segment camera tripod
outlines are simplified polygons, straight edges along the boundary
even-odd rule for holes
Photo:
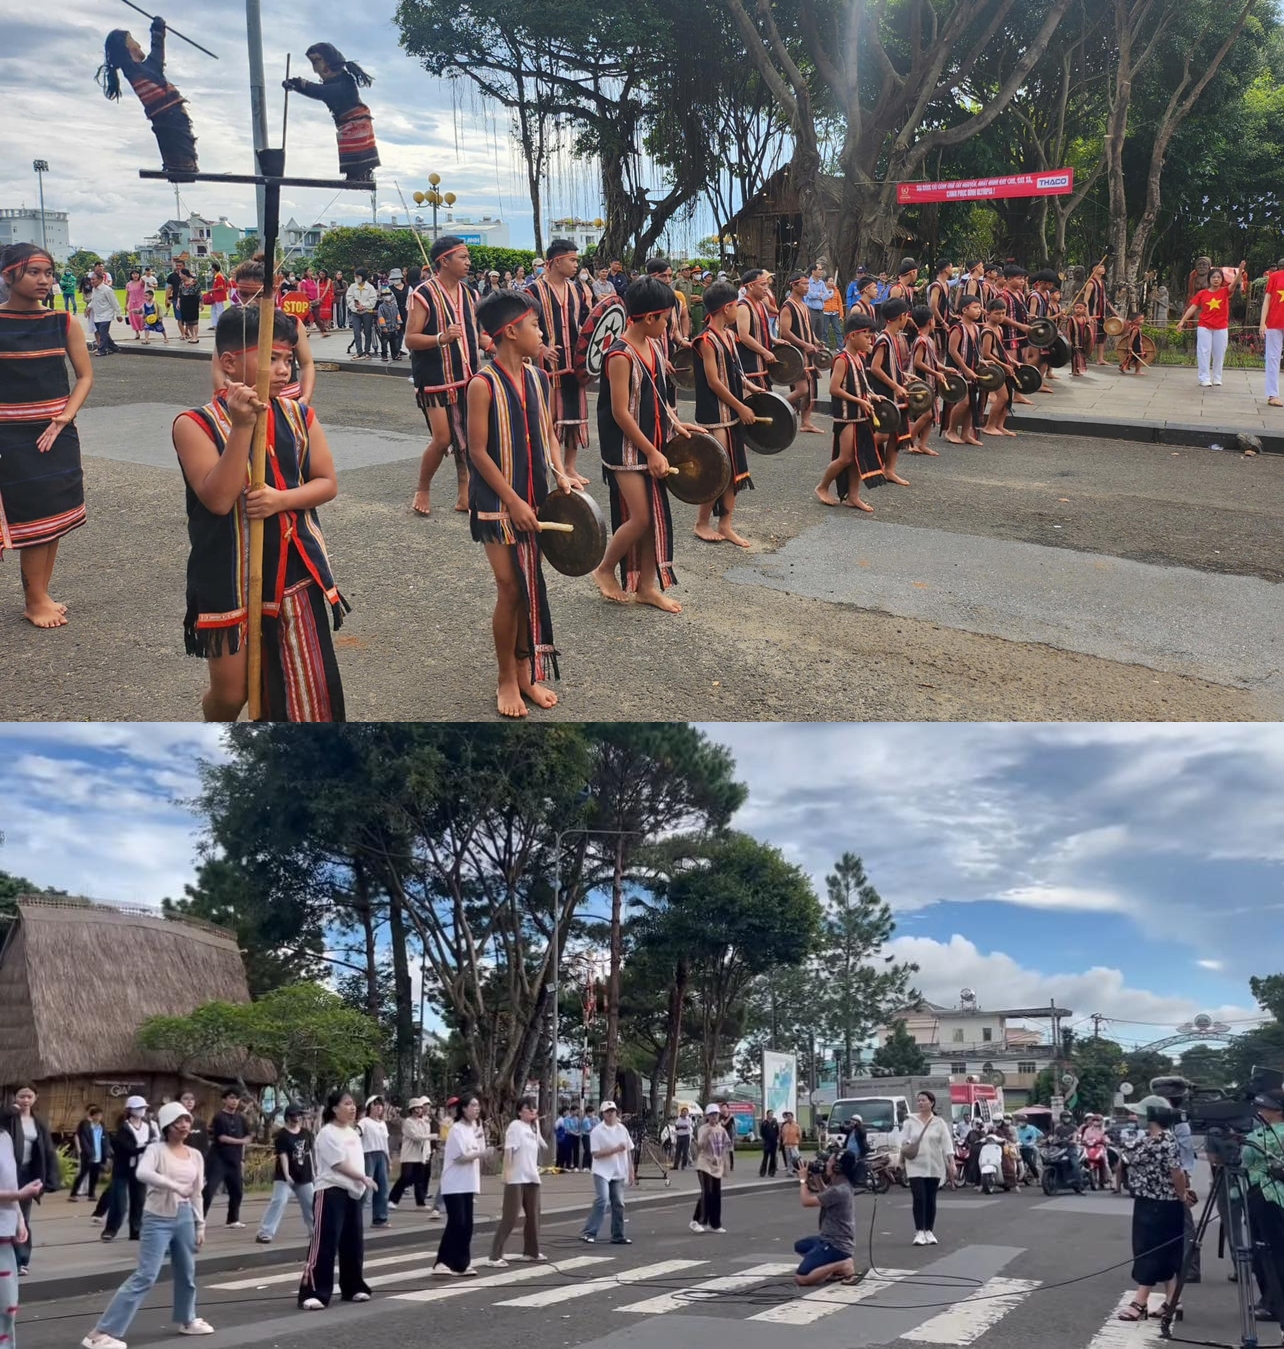
[[[1258,1349],[1259,1344],[1254,1305],[1254,1287],[1253,1257],[1255,1238],[1249,1218],[1246,1173],[1241,1165],[1219,1164],[1213,1167],[1213,1181],[1180,1269],[1173,1294],[1165,1303],[1167,1309],[1160,1319],[1160,1336],[1171,1340],[1174,1309],[1178,1308],[1190,1265],[1197,1260],[1214,1211],[1220,1214],[1223,1238],[1229,1245],[1235,1275],[1240,1319],[1240,1349]],[[1275,1283],[1275,1267],[1267,1252],[1262,1262],[1268,1281]],[[1277,1306],[1283,1305],[1279,1288],[1271,1287],[1271,1300]]]

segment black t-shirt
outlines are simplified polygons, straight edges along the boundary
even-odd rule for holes
[[[210,1128],[212,1150],[217,1153],[225,1163],[239,1166],[244,1155],[243,1145],[224,1144],[216,1141],[221,1137],[245,1138],[249,1132],[248,1126],[241,1112],[220,1111],[213,1118]]]
[[[180,275],[177,271],[172,271],[166,278],[166,288],[171,291],[177,294],[182,279]]]
[[[199,1151],[204,1158],[208,1155],[210,1140],[209,1134],[203,1121],[193,1116],[191,1128],[186,1141],[187,1145]]]
[[[275,1154],[287,1156],[287,1168],[291,1182],[295,1184],[311,1183],[314,1179],[312,1154],[313,1136],[309,1130],[301,1129],[296,1133],[283,1128],[274,1137]],[[280,1176],[279,1164],[275,1175]]]

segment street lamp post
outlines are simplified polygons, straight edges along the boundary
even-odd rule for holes
[[[453,192],[440,192],[439,187],[442,180],[439,174],[434,172],[429,175],[430,188],[427,192],[419,191],[413,192],[413,200],[420,205],[427,203],[432,206],[432,234],[434,243],[438,236],[438,207],[444,204],[448,207],[453,206],[458,199]]]
[[[33,162],[33,169],[37,176],[39,193],[40,215],[42,238],[42,247],[47,253],[48,249],[45,209],[43,193],[43,175],[49,171],[49,163],[42,159],[38,159]]]

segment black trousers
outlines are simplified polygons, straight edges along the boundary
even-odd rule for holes
[[[914,1222],[916,1231],[933,1231],[936,1216],[937,1196],[940,1180],[935,1177],[909,1177],[909,1183],[911,1191]]]
[[[147,1188],[125,1169],[118,1174],[114,1174],[108,1194],[108,1204],[103,1235],[115,1236],[127,1216],[130,1240],[139,1240],[143,1210]]]
[[[777,1169],[777,1144],[773,1143],[769,1145],[764,1142],[763,1147],[763,1155],[759,1172],[760,1176],[768,1175],[775,1176]]]
[[[471,1244],[474,1222],[474,1194],[447,1194],[442,1196],[447,1211],[447,1222],[441,1238],[436,1261],[460,1273],[471,1265]]]
[[[96,1192],[102,1169],[101,1163],[90,1161],[82,1157],[79,1161],[78,1170],[68,1198],[76,1198],[83,1182],[87,1183],[86,1197],[92,1201],[96,1199]]]
[[[688,1166],[690,1158],[690,1134],[677,1135],[675,1143],[674,1163],[675,1169],[684,1169]]]
[[[416,1205],[421,1208],[426,1207],[429,1181],[429,1164],[425,1162],[402,1162],[398,1178],[391,1190],[389,1201],[393,1204],[398,1204],[407,1189],[412,1187]]]
[[[207,1215],[221,1185],[225,1185],[228,1197],[227,1224],[239,1221],[243,1193],[242,1166],[240,1157],[233,1163],[228,1163],[214,1147],[207,1159],[207,1177],[203,1195],[204,1210]]]
[[[701,1190],[693,1215],[693,1220],[713,1230],[722,1227],[721,1201],[721,1178],[712,1176],[702,1170],[698,1174]]]
[[[316,1191],[314,1198],[314,1230],[298,1292],[298,1304],[313,1297],[328,1306],[333,1293],[335,1260],[337,1253],[341,1299],[351,1301],[355,1294],[371,1292],[363,1277],[362,1200],[339,1188],[332,1187]]]
[[[581,1139],[579,1135],[572,1135],[568,1137],[569,1149],[569,1167],[572,1169],[578,1168],[581,1164],[582,1149],[581,1148]]]

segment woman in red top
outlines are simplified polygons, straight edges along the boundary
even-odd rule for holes
[[[328,336],[332,326],[335,292],[334,283],[325,269],[321,269],[318,274],[316,285],[317,289],[316,304],[314,313],[321,336]]]
[[[1177,325],[1179,332],[1198,311],[1197,354],[1200,387],[1222,386],[1223,364],[1228,341],[1230,297],[1237,283],[1245,290],[1247,278],[1246,265],[1243,261],[1228,277],[1223,269],[1214,268],[1209,272],[1208,287],[1197,292],[1188,308]]]

